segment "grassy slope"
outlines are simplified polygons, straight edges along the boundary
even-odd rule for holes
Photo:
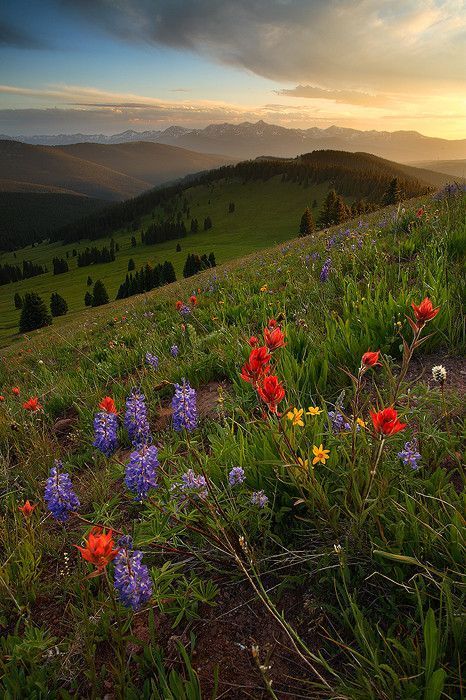
[[[173,261],[178,279],[182,276],[182,269],[188,252],[205,253],[214,252],[218,264],[294,237],[304,208],[317,199],[319,207],[327,191],[326,184],[305,188],[292,183],[282,183],[279,177],[264,183],[259,181],[251,182],[244,186],[238,183],[216,184],[211,188],[206,186],[189,189],[190,217],[198,218],[201,228],[205,217],[210,214],[214,225],[210,231],[197,234],[181,240],[182,252],[176,253],[176,240],[157,245],[144,246],[139,243],[135,249],[130,246],[131,233],[121,232],[115,234],[115,241],[119,243],[120,250],[114,263],[76,268],[76,260],[70,256],[74,246],[78,251],[86,247],[86,242],[64,246],[58,243],[22,249],[16,253],[16,260],[11,252],[0,256],[0,262],[21,263],[23,258],[47,265],[50,271],[53,256],[65,257],[67,250],[70,255],[68,262],[71,268],[69,272],[55,277],[51,273],[0,287],[0,344],[9,342],[18,328],[19,312],[14,309],[13,300],[15,292],[36,291],[48,301],[51,293],[56,290],[63,295],[68,304],[70,313],[84,310],[84,295],[87,290],[86,282],[89,274],[95,280],[100,278],[105,283],[110,299],[114,299],[119,286],[124,281],[129,258],[134,258],[137,268],[148,262],[162,262],[167,259]],[[228,215],[228,204],[231,200],[236,202],[236,212]],[[90,243],[101,247],[108,244],[107,238]],[[144,228],[152,219],[147,216],[141,223]],[[55,322],[58,326],[62,321],[56,318]]]
[[[461,497],[450,482],[460,462],[461,398],[456,392],[459,376],[452,371],[445,386],[448,420],[438,386],[419,384],[419,365],[409,395],[403,386],[397,405],[408,425],[405,432],[387,440],[363,518],[358,515],[373,458],[373,438],[362,429],[356,435],[356,463],[351,464],[351,434],[332,434],[326,415],[345,387],[345,410],[350,410],[351,385],[341,366],[355,371],[363,351],[380,347],[388,364],[368,373],[358,407],[366,421],[376,381],[382,405],[388,405],[392,390],[388,367],[399,360],[398,322],[408,339],[410,304],[428,293],[441,311],[427,328],[434,335],[414,353],[429,375],[432,364],[445,363],[465,348],[461,327],[461,266],[466,230],[464,207],[423,199],[406,203],[407,212],[394,228],[386,211],[365,218],[364,226],[350,225],[353,236],[328,250],[323,235],[273,248],[220,269],[217,289],[209,291],[209,273],[81,315],[78,322],[32,334],[28,353],[12,352],[0,366],[0,387],[7,399],[0,406],[0,444],[8,445],[0,484],[7,495],[1,541],[3,579],[17,606],[5,594],[0,600],[3,623],[21,639],[35,627],[45,630],[19,684],[23,697],[31,697],[33,680],[52,693],[63,687],[80,697],[101,696],[120,685],[133,697],[154,697],[140,694],[142,679],[155,677],[150,655],[126,661],[126,672],[120,670],[110,625],[113,614],[103,582],[84,578],[90,571],[72,547],[90,528],[74,519],[62,527],[34,513],[36,560],[26,550],[27,536],[16,507],[27,498],[42,504],[43,483],[55,456],[63,458],[81,500],[80,513],[88,519],[131,532],[153,574],[157,623],[155,634],[150,630],[144,613],[133,618],[134,628],[151,650],[167,643],[164,633],[208,638],[213,620],[182,621],[175,631],[169,629],[180,606],[176,599],[170,616],[163,600],[183,596],[182,573],[191,568],[186,605],[198,580],[216,580],[222,592],[237,589],[244,576],[227,557],[218,567],[219,550],[173,522],[186,512],[206,527],[220,516],[198,516],[193,508],[180,508],[170,489],[190,467],[198,472],[197,450],[206,473],[214,480],[229,531],[245,535],[251,556],[280,612],[290,597],[301,612],[299,634],[311,633],[312,647],[335,667],[331,691],[300,687],[295,664],[283,669],[277,662],[291,645],[271,643],[270,673],[277,697],[342,697],[350,699],[459,698],[460,624],[462,549]],[[168,427],[156,434],[164,475],[152,502],[135,503],[121,484],[127,451],[118,452],[119,461],[107,460],[92,449],[92,418],[101,396],[111,393],[121,411],[130,387],[139,384],[146,395],[153,429],[173,388],[157,386],[160,380],[177,381],[185,375],[198,389],[214,378],[231,382],[225,406],[226,419],[214,411],[188,440]],[[325,410],[320,418],[306,417],[302,429],[286,428],[298,454],[312,456],[312,445],[323,443],[330,453],[328,464],[318,464],[312,477],[296,469],[273,419],[262,421],[251,387],[237,378],[251,332],[259,335],[268,318],[283,312],[287,346],[274,355],[273,364],[286,385],[287,405],[306,407],[315,401]],[[236,644],[234,623],[193,663],[207,682],[216,662],[221,666],[220,681],[247,681],[253,697],[266,698],[263,679],[251,669],[250,649]],[[194,285],[205,288],[184,335],[173,302]],[[418,438],[422,458],[419,472],[403,466],[396,455],[406,439]],[[38,394],[46,413],[27,416],[9,388],[20,384],[23,397]],[[222,486],[230,466],[241,465],[248,474],[244,491]],[[265,489],[271,506],[260,514],[248,504],[251,490]],[[15,677],[16,658],[5,651],[0,687]],[[68,442],[53,427],[55,419],[77,416]],[[263,654],[271,640],[266,615],[257,600],[251,616],[264,621]],[[333,269],[326,285],[319,282],[320,265],[329,254]],[[427,211],[423,219],[408,235],[406,226],[422,203]],[[144,354],[150,350],[161,358],[157,372],[144,365]],[[175,341],[181,348],[176,362],[167,351]],[[168,543],[183,550],[160,552],[156,545]],[[160,573],[162,562],[173,569],[173,579]],[[197,566],[191,553],[202,548],[202,566]],[[237,608],[255,595],[248,587]],[[63,653],[45,655],[58,642]],[[309,255],[317,250],[321,259],[313,265]],[[124,647],[123,655],[134,653],[134,643]],[[63,573],[64,551],[71,561]],[[220,606],[213,617],[221,617],[226,610]],[[316,680],[307,666],[303,673]],[[119,610],[125,621],[131,613]]]

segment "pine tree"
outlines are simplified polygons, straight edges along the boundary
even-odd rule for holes
[[[14,305],[16,309],[21,309],[23,305],[23,301],[19,293],[15,293],[14,298]]]
[[[165,261],[163,265],[163,280],[165,284],[173,282],[177,281],[176,280],[176,274],[172,263],[168,261]]]
[[[93,282],[92,278],[89,276],[88,275],[87,282],[87,286],[92,286]]]
[[[235,204],[234,202],[230,202],[228,212],[231,213],[235,212]]]
[[[324,226],[328,226],[335,222],[333,218],[335,206],[337,199],[337,192],[333,189],[328,192],[322,209],[320,213],[319,223]]]
[[[301,218],[300,227],[299,232],[301,237],[309,235],[313,233],[315,229],[315,225],[310,209],[306,208]]]
[[[216,266],[216,262],[214,253],[212,252],[211,252],[208,257],[210,267],[214,267]]]
[[[135,263],[133,258],[130,258],[129,262],[128,260],[128,265],[127,270],[130,271],[134,270],[135,268]]]
[[[210,216],[207,216],[204,221],[204,230],[206,231],[211,229],[213,224],[211,219]]]
[[[136,247],[137,244],[135,236],[133,235],[131,238],[131,247]]]
[[[51,296],[50,303],[50,307],[51,313],[53,317],[61,316],[66,314],[68,310],[68,306],[66,302],[63,297],[61,297],[58,293],[54,292]]]
[[[95,307],[106,304],[110,301],[105,287],[101,280],[97,280],[94,285],[93,291],[92,306]]]
[[[180,244],[178,243],[176,247],[176,252],[181,252],[182,249]]]
[[[399,185],[398,178],[394,177],[391,181],[388,188],[383,196],[382,203],[385,205],[391,205],[396,204],[400,202],[402,198],[401,191]]]
[[[92,294],[88,291],[86,291],[84,299],[85,306],[92,306],[93,299]]]
[[[332,222],[336,224],[340,224],[349,218],[349,213],[347,208],[342,197],[338,195],[335,202],[333,209],[332,218]]]
[[[26,293],[24,299],[19,325],[19,331],[22,333],[37,329],[52,324],[52,319],[42,298],[37,293]]]

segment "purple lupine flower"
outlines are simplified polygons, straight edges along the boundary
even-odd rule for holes
[[[331,258],[327,258],[325,261],[320,274],[320,281],[323,283],[327,281],[330,273],[331,263]]]
[[[175,431],[179,432],[184,429],[191,431],[197,427],[197,416],[196,391],[191,387],[189,383],[183,379],[183,384],[175,384],[175,392],[172,400],[173,418],[173,426]]]
[[[172,345],[170,349],[170,354],[171,354],[173,358],[175,358],[177,357],[179,353],[179,349],[177,345]]]
[[[185,304],[184,304],[180,307],[179,312],[180,314],[184,316],[186,316],[190,315],[191,311],[191,308]],[[177,346],[172,346],[175,347]]]
[[[315,261],[319,259],[320,259],[320,254],[318,252],[314,252],[312,253],[311,254],[311,258],[314,262]]]
[[[229,485],[234,486],[243,483],[245,479],[245,475],[244,470],[240,467],[234,467],[229,473],[228,477]]]
[[[131,536],[129,535],[122,535],[117,542],[118,547],[120,548],[129,549],[133,549],[133,540]]]
[[[104,455],[109,456],[114,452],[117,446],[117,440],[118,418],[116,414],[111,412],[103,411],[95,414],[94,421],[94,439],[93,446],[100,450]]]
[[[260,508],[264,508],[268,502],[268,498],[265,494],[263,490],[259,490],[261,491],[254,492],[252,493],[251,498],[251,504],[256,505]]]
[[[343,431],[347,431],[351,430],[351,426],[346,420],[341,412],[337,409],[328,412],[328,417],[330,421],[333,434],[337,434]]]
[[[182,490],[192,490],[198,492],[199,497],[203,499],[207,497],[208,493],[206,478],[202,475],[198,475],[190,468],[186,473],[181,476],[181,482],[182,482],[180,486]]]
[[[152,368],[157,369],[158,367],[159,361],[158,357],[149,352],[147,352],[145,356],[146,363],[150,365]]]
[[[71,512],[75,511],[81,506],[78,498],[74,491],[71,480],[68,473],[60,473],[63,466],[61,460],[55,460],[55,465],[51,468],[49,478],[47,479],[44,496],[47,507],[55,519],[60,522],[65,522],[68,518]]]
[[[148,568],[142,563],[143,553],[137,550],[131,551],[128,547],[120,550],[115,559],[114,576],[114,586],[120,601],[126,607],[135,610],[139,609],[148,602],[152,595],[153,589],[152,582]]]
[[[418,451],[418,447],[417,440],[414,439],[410,442],[406,442],[402,451],[399,452],[397,456],[402,460],[405,466],[410,466],[412,470],[417,470],[419,467],[418,460],[421,460],[421,455]]]
[[[130,458],[125,471],[125,483],[128,489],[135,494],[136,500],[141,501],[146,498],[150,488],[157,488],[157,469],[159,465],[157,448],[153,445],[143,445],[138,449],[130,454]]]
[[[138,388],[133,388],[126,401],[126,411],[124,419],[124,424],[134,445],[138,445],[143,444],[149,441],[151,436],[150,428],[147,417],[147,411],[144,394]]]

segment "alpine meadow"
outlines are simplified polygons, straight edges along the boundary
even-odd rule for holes
[[[460,700],[465,694],[464,484],[466,364],[465,284],[466,206],[464,103],[465,2],[323,2],[142,0],[32,3],[6,2],[0,18],[0,696],[6,700],[299,700]]]

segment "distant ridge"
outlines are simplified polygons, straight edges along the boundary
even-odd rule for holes
[[[81,143],[117,144],[144,141],[177,146],[201,153],[223,155],[244,159],[258,157],[265,153],[271,156],[292,157],[305,152],[323,149],[343,150],[353,152],[366,152],[403,163],[466,158],[466,140],[449,140],[425,136],[415,131],[365,131],[335,126],[324,128],[294,129],[266,123],[261,120],[255,123],[245,122],[238,124],[223,123],[210,125],[201,129],[190,129],[175,125],[163,130],[152,130],[141,132],[129,130],[109,136],[102,134],[67,134],[30,136],[22,135],[14,138],[25,143],[48,145],[67,145]]]

